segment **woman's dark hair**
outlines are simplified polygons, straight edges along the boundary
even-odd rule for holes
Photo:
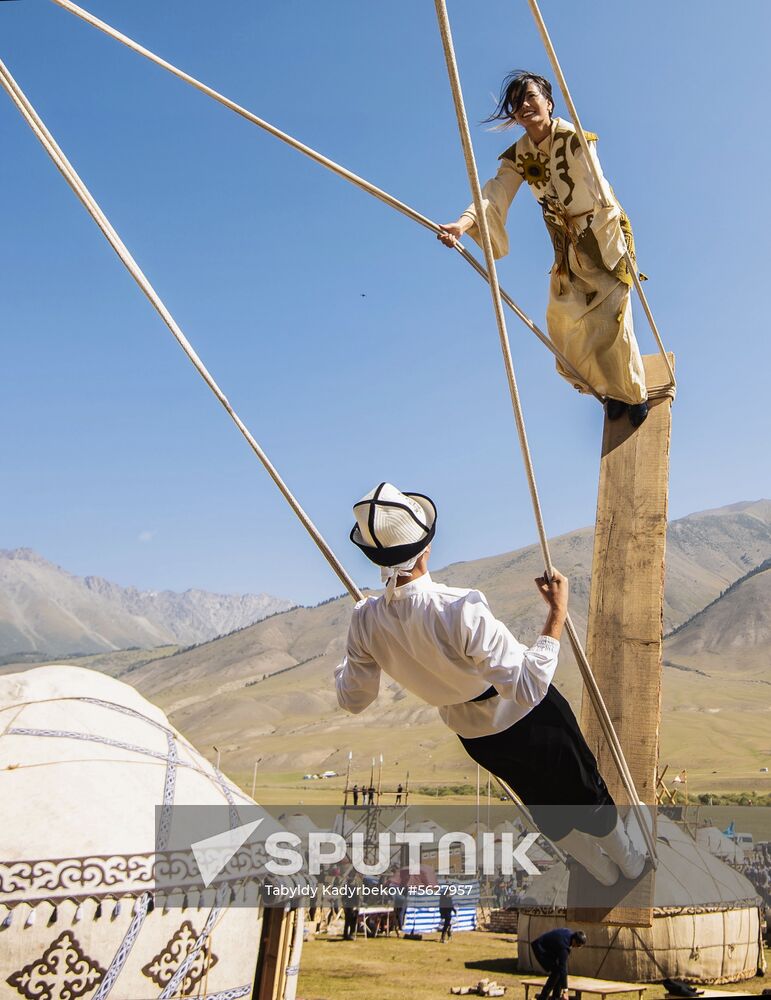
[[[533,83],[550,103],[553,111],[554,103],[550,81],[538,75],[527,71],[515,70],[507,75],[502,84],[498,103],[493,113],[483,121],[489,123],[496,121],[502,121],[504,126],[513,124],[515,116],[522,104],[529,83]]]
[[[580,947],[586,945],[587,937],[584,931],[575,931],[571,936],[571,943],[576,945]]]

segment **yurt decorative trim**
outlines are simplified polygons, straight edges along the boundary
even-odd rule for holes
[[[724,904],[714,904],[701,906],[679,907],[674,906],[653,908],[653,914],[660,917],[740,910],[751,908],[757,908],[761,903],[759,897],[754,896]],[[532,915],[546,915],[566,917],[567,911],[566,907],[557,907],[524,905],[518,908],[521,913]]]

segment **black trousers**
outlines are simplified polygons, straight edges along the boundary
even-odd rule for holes
[[[596,759],[587,745],[568,701],[551,685],[544,699],[521,720],[503,732],[475,738],[458,737],[473,760],[508,784],[527,806],[542,833],[553,840],[559,840],[574,829],[602,837],[615,829],[617,815],[615,804],[598,770]]]
[[[350,908],[346,907],[344,910],[344,939],[350,939],[355,937],[357,926],[359,912],[358,908]]]
[[[552,998],[559,998],[563,988],[567,987],[562,981],[563,977],[559,962],[539,945],[538,940],[532,943],[533,953],[542,969],[547,973],[548,978],[539,996],[545,1000]]]

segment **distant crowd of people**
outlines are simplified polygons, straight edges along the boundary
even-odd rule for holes
[[[485,883],[485,894],[489,900],[489,905],[496,909],[510,909],[517,908],[520,904],[524,886],[530,881],[524,872],[518,870],[511,875],[499,875]]]
[[[375,786],[371,784],[367,786],[355,784],[351,789],[352,798],[354,807],[360,806],[370,806],[374,805],[376,796],[380,797],[380,792],[376,790]],[[395,800],[393,804],[397,806],[403,804],[404,790],[404,786],[399,782],[395,792],[389,793],[395,795]]]
[[[751,856],[739,869],[750,881],[767,908],[771,908],[771,844],[764,843],[756,845]]]
[[[314,905],[309,907],[308,920],[310,925],[315,924],[316,931],[327,931],[343,917],[342,936],[344,940],[355,940],[359,934],[368,938],[395,933],[397,937],[404,933],[414,933],[414,927],[405,929],[405,917],[410,906],[426,906],[439,908],[438,919],[434,930],[440,933],[440,943],[448,943],[452,938],[454,919],[458,913],[459,898],[453,886],[442,891],[438,884],[427,881],[421,876],[414,878],[407,868],[394,864],[380,876],[364,876],[351,869],[349,858],[342,864],[332,867],[319,878],[319,886],[344,886],[346,891],[334,897],[330,907]],[[431,896],[427,899],[423,893],[417,895],[418,902],[411,902],[408,897],[414,885],[431,889]],[[396,895],[390,890],[400,886],[408,895]],[[378,901],[378,889],[386,889],[386,898]],[[362,903],[362,890],[368,894]]]

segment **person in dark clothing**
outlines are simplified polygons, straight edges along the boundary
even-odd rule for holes
[[[367,791],[368,793],[368,804],[373,806],[375,797],[375,787],[372,785],[370,785]]]
[[[457,909],[450,897],[446,895],[442,895],[440,902],[440,917],[443,922],[441,932],[441,944],[452,938],[452,923],[453,915],[457,913]]]
[[[548,976],[547,980],[542,991],[536,1000],[568,1000],[568,963],[571,948],[583,946],[586,942],[586,934],[581,931],[572,931],[566,928],[559,928],[542,935],[531,943],[531,948],[536,959]]]
[[[344,917],[344,929],[343,940],[355,940],[359,913],[359,907],[351,905],[343,907]]]
[[[403,786],[400,782],[396,791],[395,805],[398,805],[402,803]]]
[[[355,784],[352,789],[353,803],[354,807],[358,806],[359,789],[357,784]]]
[[[343,940],[355,940],[357,931],[361,900],[361,890],[362,882],[359,876],[350,874],[345,883],[346,894],[343,898],[343,909],[344,921]]]

